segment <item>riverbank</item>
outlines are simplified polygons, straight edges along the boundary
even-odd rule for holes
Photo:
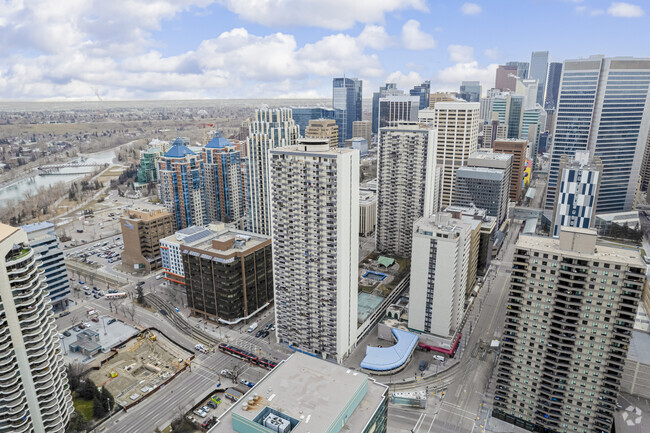
[[[36,194],[41,187],[49,188],[59,183],[63,183],[68,184],[74,181],[80,180],[93,173],[92,167],[87,173],[45,177],[40,176],[35,166],[32,168],[17,177],[6,182],[0,182],[0,207],[12,200],[16,200],[21,201],[27,192],[31,191],[32,194]],[[134,144],[141,139],[137,139],[102,151],[85,154],[78,154],[77,156],[57,161],[60,163],[72,163],[84,161],[91,161],[100,164],[107,164],[111,165],[116,163],[116,154],[122,147]],[[40,165],[48,165],[43,160]]]

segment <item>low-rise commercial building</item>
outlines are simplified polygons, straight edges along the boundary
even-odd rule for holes
[[[362,373],[299,353],[295,353],[277,366],[240,399],[223,415],[218,419],[216,426],[211,429],[210,433],[247,433],[260,432],[327,433],[351,432],[360,433],[386,433],[388,387],[375,381]]]
[[[193,315],[219,321],[226,324],[232,324],[248,319],[270,304],[273,298],[272,254],[270,237],[228,228],[224,229],[197,242],[189,244],[182,243],[180,247],[182,257],[188,305]],[[191,237],[185,239],[191,241]]]
[[[353,138],[345,140],[345,146],[343,147],[359,150],[361,158],[368,155],[368,146],[369,142],[365,138],[361,137],[353,137]]]
[[[174,233],[174,225],[172,216],[165,207],[157,206],[141,207],[137,209],[127,209],[124,215],[120,220],[124,245],[124,249],[121,256],[122,264],[128,268],[150,272],[161,267],[160,240]]]
[[[192,226],[178,231],[170,236],[160,239],[161,257],[164,274],[163,278],[173,283],[185,285],[184,278],[185,277],[181,252],[181,244],[185,244],[191,246],[203,241],[207,237],[213,236],[216,231],[221,230],[226,226],[222,223],[211,224],[206,228],[198,226]]]

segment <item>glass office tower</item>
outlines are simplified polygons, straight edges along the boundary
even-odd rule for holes
[[[354,121],[362,120],[362,82],[359,78],[333,78],[333,107],[335,111],[335,118],[339,131],[339,147],[343,147],[345,140],[352,138],[352,125]]]

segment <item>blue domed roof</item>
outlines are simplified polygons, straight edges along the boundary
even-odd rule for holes
[[[187,155],[196,155],[195,152],[194,152],[184,145],[175,145],[163,156],[171,158],[182,158],[186,156]]]
[[[217,133],[213,139],[206,145],[206,148],[224,148],[228,146],[232,146],[232,145],[221,133]]]

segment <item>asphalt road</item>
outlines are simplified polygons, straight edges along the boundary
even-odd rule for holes
[[[506,305],[506,298],[508,291],[512,256],[514,249],[513,235],[518,231],[516,224],[512,229],[503,254],[506,259],[493,261],[495,276],[490,285],[490,292],[487,293],[477,320],[473,326],[474,330],[469,339],[456,373],[457,375],[446,391],[441,406],[434,423],[433,430],[437,433],[448,433],[483,432],[486,420],[486,408],[491,406],[491,396],[486,394],[495,364],[496,354],[488,348],[491,339],[498,338],[505,319]]]
[[[255,382],[262,378],[268,371],[248,364],[236,358],[220,352],[204,354],[198,352],[190,370],[181,373],[163,388],[145,399],[126,413],[120,412],[102,425],[102,432],[153,432],[157,427],[162,429],[181,413],[185,413],[197,404],[207,394],[216,388],[219,377],[219,372],[223,369],[232,369],[234,365],[240,365],[244,368],[239,378]],[[69,315],[56,320],[59,328],[64,329],[77,322],[84,320],[88,308],[95,308],[100,315],[111,314],[127,323],[140,327],[155,326],[171,339],[192,350],[196,343],[191,337],[179,331],[159,314],[138,307],[133,320],[120,313],[111,312],[106,299],[91,299],[87,300]],[[257,338],[252,334],[232,330],[227,331],[231,344],[253,347],[260,347],[268,353],[273,352],[267,340]],[[273,315],[268,314],[264,320],[259,320],[260,328],[273,321]],[[222,378],[222,386],[229,386],[230,382]],[[280,352],[274,351],[277,356]]]
[[[421,389],[428,389],[428,406],[425,410],[389,405],[388,416],[388,431],[398,433],[471,433],[483,431],[491,403],[492,396],[486,392],[495,362],[495,355],[489,348],[490,340],[499,338],[505,318],[506,307],[505,302],[507,294],[515,235],[509,235],[505,242],[503,252],[504,260],[496,259],[492,262],[493,271],[487,277],[489,284],[483,288],[475,306],[469,314],[464,333],[467,336],[470,325],[473,331],[469,337],[463,337],[461,359],[457,365],[439,374],[426,377],[415,384],[398,383],[391,386],[391,392]],[[518,232],[516,223],[511,232]]]

